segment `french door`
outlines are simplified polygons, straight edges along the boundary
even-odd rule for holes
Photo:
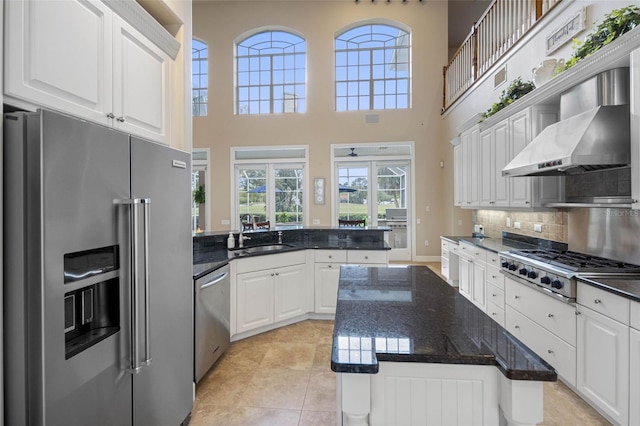
[[[367,226],[387,226],[391,228],[388,241],[392,249],[390,256],[390,260],[411,260],[411,234],[411,221],[410,160],[380,160],[358,161],[349,161],[336,161],[335,166],[335,181],[338,185],[337,196],[335,203],[335,220],[337,225],[338,219],[348,219],[353,220],[364,219]]]

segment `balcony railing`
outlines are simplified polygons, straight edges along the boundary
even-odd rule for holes
[[[494,0],[472,29],[470,33],[443,70],[444,78],[443,109],[446,110],[480,78],[550,10],[563,0]]]

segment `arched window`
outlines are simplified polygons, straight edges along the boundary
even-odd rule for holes
[[[306,74],[306,41],[298,35],[279,30],[268,30],[249,36],[236,44],[236,114],[263,114],[301,112],[305,112],[306,108],[305,86]]]
[[[197,39],[192,39],[192,106],[193,116],[207,116],[208,84],[208,49],[207,44]]]
[[[335,38],[336,92],[336,111],[359,110],[403,109],[410,107],[410,37],[408,32],[398,27],[384,24],[373,23],[355,27],[340,34]]]

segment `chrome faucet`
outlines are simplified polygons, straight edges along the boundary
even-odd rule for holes
[[[278,231],[278,244],[282,244],[282,231]]]
[[[249,240],[252,238],[243,235],[242,231],[239,235],[238,239],[239,241],[239,248],[243,248],[244,246],[244,242],[245,240]]]

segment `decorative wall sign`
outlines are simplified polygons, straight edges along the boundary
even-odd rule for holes
[[[545,38],[546,56],[558,49],[586,28],[586,21],[587,11],[586,7],[583,7],[568,21],[559,28],[553,31],[550,35]]]
[[[314,204],[318,205],[323,204],[325,204],[325,179],[323,178],[315,178],[314,181]]]

